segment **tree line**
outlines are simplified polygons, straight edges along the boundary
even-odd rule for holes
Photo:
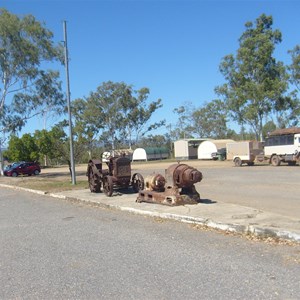
[[[132,85],[122,82],[105,81],[85,97],[72,101],[72,120],[73,124],[75,157],[77,162],[83,162],[92,157],[96,157],[104,149],[130,148],[157,145],[172,148],[172,141],[182,138],[195,138],[199,137],[245,139],[264,139],[268,133],[276,128],[295,126],[299,123],[300,109],[299,93],[300,71],[300,45],[288,51],[292,62],[288,66],[275,58],[274,53],[277,45],[282,42],[282,35],[279,29],[273,29],[273,17],[262,14],[253,22],[246,22],[244,31],[238,40],[239,46],[235,54],[228,54],[221,60],[219,69],[224,78],[224,83],[215,87],[216,99],[210,100],[198,108],[192,103],[184,103],[173,110],[178,120],[176,124],[166,124],[165,120],[152,121],[153,114],[163,106],[163,99],[150,100],[150,89],[146,87],[135,89]],[[68,162],[68,140],[66,132],[67,123],[62,121],[49,130],[38,130],[33,134],[27,134],[20,138],[16,135],[31,118],[51,112],[62,116],[66,113],[65,100],[58,70],[44,70],[42,61],[53,67],[63,63],[63,44],[53,42],[53,33],[31,15],[20,17],[0,8],[0,133],[0,146],[5,143],[4,137],[9,137],[7,156],[10,160],[37,160],[54,163]],[[236,132],[229,127],[229,121],[235,121],[240,127],[240,131]],[[154,129],[161,129],[162,134],[152,135]]]

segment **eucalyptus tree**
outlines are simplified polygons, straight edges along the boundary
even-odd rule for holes
[[[291,93],[288,101],[282,101],[284,105],[288,106],[288,110],[283,115],[281,114],[278,118],[284,125],[291,126],[295,126],[299,124],[300,118],[300,103],[299,99],[300,87],[300,45],[296,45],[293,49],[287,52],[291,55],[292,62],[288,67],[290,83],[294,89]]]
[[[294,84],[299,92],[300,92],[300,45],[296,45],[293,49],[289,51],[289,53],[291,56],[292,62],[290,66],[289,65],[290,76],[291,83]]]
[[[15,133],[21,129],[26,123],[30,119],[51,109],[59,112],[64,102],[64,97],[61,91],[61,83],[59,79],[59,72],[52,70],[45,70],[44,65],[57,61],[61,62],[63,57],[63,50],[60,44],[55,45],[53,41],[53,33],[31,15],[27,15],[21,18],[2,8],[0,11],[0,133],[11,132]],[[2,174],[1,146],[0,142],[0,170]]]
[[[285,98],[285,94],[288,88],[288,77],[285,66],[282,62],[276,60],[274,56],[275,46],[281,42],[282,36],[280,30],[272,30],[273,22],[273,17],[263,14],[257,18],[255,24],[249,21],[245,25],[246,29],[239,39],[239,46],[236,55],[231,54],[224,57],[220,65],[220,70],[226,81],[223,85],[216,88],[216,92],[220,95],[224,96],[232,118],[242,125],[248,124],[255,133],[257,138],[262,139],[262,131],[264,121],[269,119],[273,111],[284,111],[287,109],[285,100],[283,106],[281,101]]]
[[[196,133],[198,137],[221,138],[226,138],[228,133],[227,122],[227,110],[222,100],[217,99],[209,102],[204,105],[198,109],[194,110],[192,114],[191,119],[193,123],[194,132]]]
[[[165,120],[158,120],[154,122],[149,123],[150,120],[153,114],[158,109],[162,107],[162,100],[158,99],[149,103],[148,102],[148,98],[150,94],[150,90],[145,87],[138,90],[134,91],[131,86],[127,86],[125,94],[125,97],[121,99],[121,111],[123,115],[122,120],[124,126],[121,129],[121,134],[128,142],[131,149],[132,142],[136,144],[141,137],[150,132],[165,125]]]
[[[16,136],[12,136],[9,142],[8,149],[5,153],[10,161],[38,161],[40,156],[39,150],[37,145],[33,136],[29,134],[25,134],[20,138]]]
[[[148,103],[149,89],[145,88],[135,91],[132,86],[128,85],[123,82],[117,82],[107,81],[98,86],[96,91],[92,92],[84,99],[77,99],[74,103],[74,119],[75,127],[80,129],[83,136],[88,137],[90,141],[101,140],[103,144],[109,144],[113,150],[117,143],[126,143],[130,146],[141,136],[163,125],[164,121],[149,122],[153,113],[162,106],[161,99]]]
[[[62,46],[53,42],[53,33],[31,15],[27,15],[23,17],[19,17],[4,9],[0,9],[0,117],[0,131],[15,132],[19,130],[26,124],[27,120],[50,109],[55,109],[56,113],[63,104],[64,97],[61,91],[61,83],[59,79],[59,72],[51,70],[46,70],[45,66],[56,61],[61,62],[63,57]]]
[[[169,137],[168,134],[161,135],[152,135],[150,134],[140,139],[138,144],[140,148],[141,147],[145,148],[149,147],[166,148],[170,148],[170,144],[171,142]]]
[[[85,144],[87,148],[87,152],[90,159],[94,157],[95,148],[97,144],[97,138],[102,127],[99,123],[97,119],[92,118],[89,114],[90,110],[86,108],[87,102],[83,99],[75,99],[72,103],[72,110],[73,124],[74,122],[73,129],[73,136],[76,142],[80,142],[81,144]]]
[[[193,138],[194,128],[192,122],[192,115],[195,110],[195,109],[194,105],[190,102],[189,101],[185,101],[181,106],[177,107],[173,110],[173,113],[177,114],[178,119],[176,124],[174,128],[169,131],[171,135],[174,140],[179,139]]]
[[[52,143],[51,156],[59,161],[64,163],[67,162],[69,166],[70,172],[71,175],[70,149],[69,144],[69,137],[66,132],[66,127],[69,127],[67,120],[65,120],[58,123],[49,131],[50,137]],[[87,150],[85,143],[81,140],[77,138],[77,134],[74,130],[74,157],[75,163],[79,163]]]
[[[40,155],[40,161],[43,157],[44,161],[44,165],[47,166],[48,164],[48,159],[51,158],[49,159],[53,158],[53,149],[54,151],[53,144],[54,140],[51,135],[50,132],[44,129],[42,130],[37,130],[34,132],[34,136],[35,142],[38,148],[38,151]]]

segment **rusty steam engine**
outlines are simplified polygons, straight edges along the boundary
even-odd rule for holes
[[[145,190],[140,190],[137,198],[136,202],[142,202],[157,203],[171,206],[189,204],[196,204],[200,202],[200,195],[197,191],[194,184],[201,181],[203,177],[201,172],[194,168],[185,164],[172,164],[169,168],[165,170],[165,177],[160,174],[155,174],[146,178],[145,179]]]

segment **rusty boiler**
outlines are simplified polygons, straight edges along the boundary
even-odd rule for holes
[[[172,164],[169,168],[165,170],[165,177],[160,174],[155,174],[146,178],[145,181],[145,189],[140,191],[136,201],[140,202],[157,203],[172,206],[188,204],[196,204],[200,202],[200,195],[197,191],[195,187],[196,183],[201,181],[203,177],[201,172],[194,168],[185,164]]]

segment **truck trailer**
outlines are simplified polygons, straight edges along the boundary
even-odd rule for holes
[[[227,160],[233,160],[235,166],[239,167],[243,164],[247,164],[250,166],[254,165],[255,161],[260,161],[260,162],[264,160],[263,144],[262,142],[254,141],[241,141],[243,142],[239,142],[227,143],[226,147],[227,155]]]

